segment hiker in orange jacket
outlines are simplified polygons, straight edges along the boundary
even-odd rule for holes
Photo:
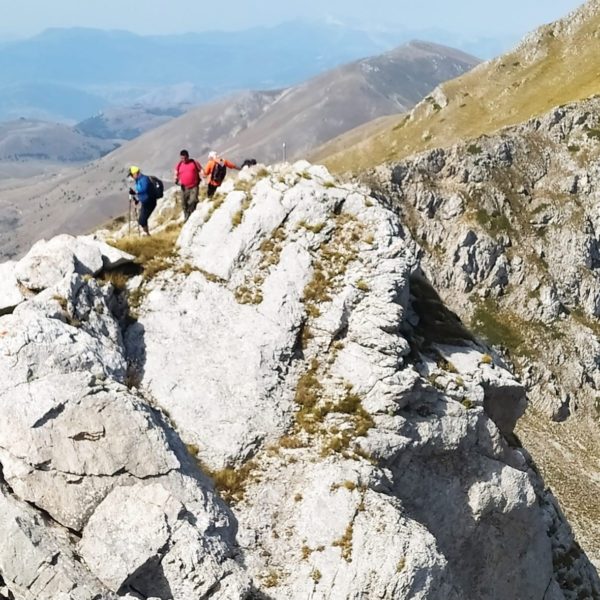
[[[230,161],[218,156],[215,151],[211,151],[208,156],[209,160],[205,167],[204,172],[208,181],[207,196],[211,199],[216,190],[221,184],[225,177],[227,168],[239,170],[239,167]]]

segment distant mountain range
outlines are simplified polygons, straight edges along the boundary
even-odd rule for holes
[[[264,163],[282,160],[284,142],[287,160],[300,158],[317,145],[349,129],[383,115],[396,114],[413,106],[440,82],[456,77],[478,64],[479,60],[454,49],[421,42],[413,42],[384,54],[351,63],[324,73],[301,84],[282,90],[246,92],[199,107],[129,143],[111,156],[111,160],[142,162],[159,171],[170,168],[172,157],[165,156],[164,147],[176,149],[183,144],[201,158],[214,148],[237,160],[251,156]]]
[[[296,21],[269,28],[258,28],[233,32],[205,32],[194,34],[158,36],[140,36],[129,32],[88,29],[50,29],[30,39],[0,43],[0,121],[24,117],[75,123],[111,106],[123,106],[139,103],[154,107],[177,107],[205,102],[245,89],[277,89],[296,84],[326,70],[359,58],[379,54],[417,37],[439,41],[484,57],[505,48],[510,41],[489,39],[467,40],[439,31],[420,32],[407,29],[375,32],[365,31],[339,24]]]
[[[51,161],[64,163],[75,162],[84,162],[93,160],[115,149],[115,143],[109,140],[87,136],[66,125],[23,119],[6,123],[0,123],[0,161],[25,161],[32,160]]]
[[[125,144],[103,158],[81,168],[33,182],[29,185],[5,190],[0,199],[0,214],[12,215],[10,222],[0,226],[0,253],[11,254],[38,238],[63,230],[78,231],[96,226],[101,222],[123,211],[124,192],[127,187],[124,177],[127,165],[140,164],[145,171],[169,179],[181,148],[185,147],[202,162],[212,147],[239,162],[250,156],[265,164],[282,159],[282,144],[286,142],[287,160],[301,157],[313,147],[347,130],[372,119],[406,110],[442,81],[460,75],[477,64],[478,59],[453,49],[420,42],[415,42],[379,56],[354,62],[323,74],[300,85],[282,90],[245,92],[197,108]]]
[[[175,106],[167,108],[150,107],[139,104],[129,107],[119,107],[109,108],[92,117],[85,119],[74,127],[75,131],[87,136],[117,141],[130,140],[135,138],[149,130],[155,128],[184,113],[184,105]]]

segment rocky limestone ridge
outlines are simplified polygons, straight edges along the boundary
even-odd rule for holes
[[[576,44],[578,40],[573,38],[581,32],[581,28],[584,27],[594,19],[600,17],[600,0],[587,0],[578,7],[563,18],[554,22],[541,27],[527,35],[517,47],[515,51],[521,54],[526,61],[531,62],[539,57],[540,53],[544,55],[548,53],[548,49],[544,43],[544,38],[572,38],[571,42]]]
[[[382,194],[391,199],[420,246],[421,267],[444,300],[478,333],[505,351],[527,389],[535,410],[531,411],[528,431],[543,428],[556,445],[551,454],[542,442],[535,459],[554,472],[550,479],[577,522],[583,537],[594,546],[589,549],[598,560],[600,555],[597,501],[600,452],[597,423],[600,382],[600,232],[600,169],[600,98],[556,108],[539,119],[448,148],[431,151],[378,171],[377,177],[384,182]],[[546,414],[556,421],[572,420],[561,427],[543,423]]]
[[[600,579],[512,429],[526,407],[525,391],[497,354],[476,340],[446,308],[419,269],[416,244],[395,213],[360,185],[339,183],[323,168],[303,163],[246,169],[211,201],[203,201],[179,233],[176,246],[145,260],[142,272],[125,281],[135,270],[129,255],[109,249],[100,239],[120,236],[104,232],[92,238],[64,236],[37,244],[20,262],[4,264],[2,282],[10,292],[0,324],[0,401],[5,417],[0,425],[0,598],[13,600],[172,599],[396,598],[461,600],[465,598],[543,600],[600,598]],[[117,239],[112,243],[135,251],[174,232],[166,216],[175,210],[176,192],[168,192],[155,218],[153,239]],[[442,341],[439,330],[455,333]]]

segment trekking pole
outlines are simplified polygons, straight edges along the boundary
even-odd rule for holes
[[[137,226],[138,236],[142,235],[141,234],[140,230],[139,217],[139,203],[136,203],[135,206],[135,213]]]
[[[129,209],[128,228],[128,234],[130,237],[131,233],[131,227],[132,207],[132,196],[133,195],[129,194]]]

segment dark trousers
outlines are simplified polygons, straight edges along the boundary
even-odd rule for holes
[[[139,225],[146,228],[148,224],[148,220],[150,216],[156,207],[156,199],[150,199],[145,202],[140,202],[140,207],[138,221]]]
[[[196,208],[198,203],[198,187],[187,187],[181,186],[182,196],[182,205],[185,222]]]
[[[209,183],[207,189],[207,194],[208,198],[212,198],[213,197],[216,190],[217,190],[218,186],[214,185],[213,185]]]

